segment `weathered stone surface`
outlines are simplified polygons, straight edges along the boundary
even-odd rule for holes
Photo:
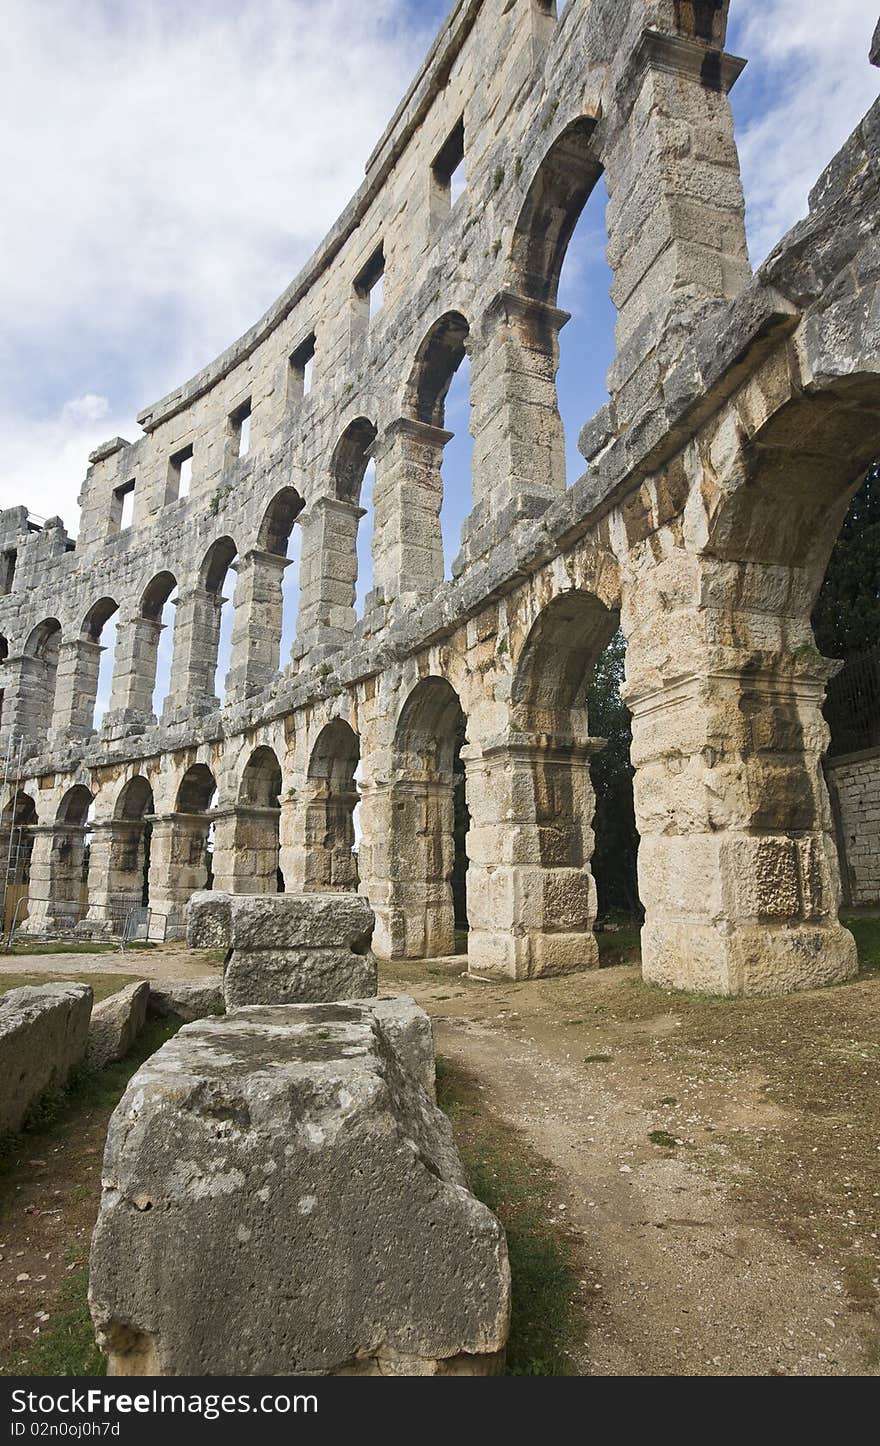
[[[161,984],[151,983],[148,1005],[148,1013],[163,1018],[174,1017],[190,1022],[222,1013],[224,1007],[222,983],[218,980],[163,980]]]
[[[368,952],[373,929],[373,913],[368,900],[354,893],[316,893],[257,895],[232,895],[209,892],[194,894],[187,909],[187,937],[191,947],[230,947],[243,950],[270,950],[328,948],[346,948],[363,955]]]
[[[347,948],[237,949],[233,951],[224,971],[223,992],[227,1010],[255,1004],[290,1004],[364,998],[375,994],[377,986],[377,965],[373,953],[359,954]]]
[[[398,1054],[383,1021],[396,1013],[398,1039],[415,1006],[401,1001],[394,1010],[387,1002],[243,1009],[225,1019],[187,1025],[137,1072],[111,1120],[104,1163],[104,1190],[91,1253],[90,1304],[99,1339],[114,1374],[483,1374],[497,1369],[509,1326],[509,1277],[503,1231],[494,1216],[467,1192],[449,1124]]]
[[[19,1129],[31,1106],[41,1095],[64,1085],[72,1068],[80,1062],[86,1050],[93,991],[86,984],[56,983],[37,987],[24,987],[12,990],[0,997],[0,1133]]]
[[[90,1063],[98,1069],[125,1057],[133,1046],[145,1022],[151,985],[146,981],[137,981],[102,1000],[93,1006],[89,1028],[87,1054]]]
[[[436,1073],[433,1034],[430,1017],[411,997],[405,995],[381,996],[370,1002],[370,1008],[403,1065],[421,1084],[433,1100],[436,1093]]]

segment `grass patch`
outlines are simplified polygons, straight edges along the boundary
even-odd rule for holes
[[[675,1137],[667,1131],[663,1129],[656,1129],[649,1132],[648,1137],[651,1143],[671,1150],[677,1146],[677,1141]]]
[[[550,1376],[571,1374],[565,1350],[574,1326],[577,1277],[573,1240],[565,1226],[551,1223],[560,1189],[553,1168],[526,1144],[519,1132],[488,1114],[480,1102],[476,1081],[463,1069],[447,1060],[437,1059],[438,1101],[451,1120],[471,1191],[497,1215],[506,1230],[512,1282],[512,1312],[506,1371],[507,1375]]]
[[[57,941],[28,944],[23,943],[15,945],[6,953],[6,957],[26,956],[31,955],[120,953],[119,945],[114,943],[77,941],[68,943]],[[157,947],[155,943],[146,941],[133,941],[126,944],[125,953],[136,951],[151,950]]]
[[[65,982],[86,983],[93,988],[94,1003],[137,981],[137,976],[118,974],[78,974],[75,970],[71,973],[30,973],[0,974],[0,996],[10,990],[21,987],[30,986],[38,987],[46,984]]]
[[[131,1053],[124,1059],[98,1071],[84,1064],[71,1074],[67,1084],[62,1090],[45,1094],[32,1107],[21,1131],[0,1137],[0,1219],[15,1188],[15,1174],[25,1156],[33,1153],[35,1141],[61,1138],[80,1115],[94,1109],[112,1109],[121,1097],[130,1078],[137,1068],[177,1031],[181,1021],[148,1019]]]
[[[607,1063],[612,1061],[612,1057],[610,1054],[602,1053],[596,1053],[584,1057],[584,1063]]]
[[[840,919],[853,935],[856,941],[859,961],[862,970],[872,972],[880,971],[880,916],[873,916],[843,913]]]
[[[603,968],[626,964],[637,964],[641,962],[640,941],[640,927],[636,924],[599,930],[596,934],[599,956],[599,967]]]
[[[39,1376],[101,1376],[106,1374],[106,1359],[95,1342],[94,1329],[88,1307],[88,1265],[80,1263],[70,1273],[62,1294],[58,1312],[49,1328],[44,1331],[24,1357],[16,1361],[16,1374]]]

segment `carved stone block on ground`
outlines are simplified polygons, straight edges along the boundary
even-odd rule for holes
[[[112,1374],[489,1374],[500,1366],[509,1319],[509,1274],[504,1233],[495,1217],[467,1191],[450,1127],[420,1084],[429,1060],[418,1057],[418,1040],[430,1037],[412,1001],[245,1008],[228,1017],[187,1025],[138,1070],[111,1121],[104,1164],[104,1192],[92,1246],[90,1296],[93,1319]],[[390,1016],[410,1048],[398,1052]]]
[[[55,983],[42,986],[13,989],[0,998],[0,1133],[19,1129],[30,1108],[41,1095],[64,1085],[72,1068],[82,1060],[86,1047],[92,1003],[92,989],[88,985],[75,983]]]
[[[162,1018],[176,1017],[187,1023],[223,1012],[223,992],[220,980],[205,979],[201,980],[164,980],[159,984],[151,984],[147,1013]]]
[[[223,990],[228,1009],[258,1004],[288,1004],[364,998],[375,994],[377,985],[376,963],[370,948],[374,916],[367,900],[354,893],[312,893],[250,896],[203,892],[192,896],[187,913],[187,936],[191,947],[225,947],[231,950],[225,968]]]
[[[137,981],[102,1000],[93,1007],[89,1029],[87,1053],[90,1065],[101,1068],[126,1056],[133,1046],[145,1022],[151,985],[146,981]]]

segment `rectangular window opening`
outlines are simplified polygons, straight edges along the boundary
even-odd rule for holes
[[[192,476],[192,465],[194,450],[192,444],[172,456],[169,461],[169,471],[166,501],[171,502],[185,498],[189,495]]]
[[[17,549],[6,549],[2,555],[2,564],[0,564],[0,595],[8,595],[12,590],[17,559]]]
[[[432,172],[441,210],[450,210],[466,189],[465,140],[464,135],[464,122],[462,117],[456,125],[433,162]]]
[[[304,398],[312,389],[316,337],[312,332],[296,349],[289,357],[289,395],[295,399]]]
[[[248,399],[232,412],[229,419],[230,453],[233,458],[241,458],[247,455],[250,447],[251,421],[251,400]]]
[[[384,284],[385,262],[383,245],[380,245],[355,279],[354,287],[356,295],[363,305],[365,318],[368,322],[374,319],[384,305]]]
[[[125,531],[131,527],[133,518],[135,483],[133,479],[125,484],[115,489],[114,496],[118,510],[118,531]]]

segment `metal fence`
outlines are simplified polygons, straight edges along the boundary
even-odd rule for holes
[[[839,755],[880,746],[880,646],[865,653],[848,658],[843,668],[828,684],[825,714],[831,730],[830,755]]]

